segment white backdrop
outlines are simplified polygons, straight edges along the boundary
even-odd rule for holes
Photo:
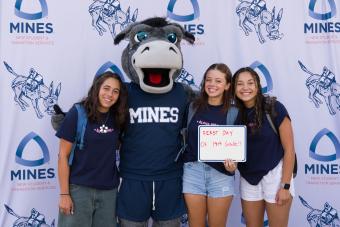
[[[340,0],[265,0],[267,10],[262,11],[259,26],[254,26],[252,17],[246,13],[250,4],[244,1],[232,0],[157,0],[120,0],[121,12],[125,14],[130,6],[130,17],[125,23],[135,19],[140,20],[154,16],[163,16],[182,25],[196,36],[196,44],[191,46],[183,42],[184,64],[182,80],[198,87],[203,73],[210,64],[223,61],[235,72],[239,67],[252,66],[259,73],[266,92],[276,96],[287,108],[292,119],[299,166],[298,175],[295,179],[296,193],[288,226],[339,226],[338,209],[340,212],[340,161],[340,100],[340,68],[338,64],[340,52]],[[57,164],[58,141],[50,124],[50,107],[57,102],[66,110],[85,95],[94,75],[98,72],[116,67],[121,69],[120,58],[123,49],[127,43],[123,42],[118,46],[113,46],[113,38],[105,21],[97,21],[96,16],[105,1],[80,0],[66,1],[30,0],[0,1],[0,107],[0,180],[1,184],[0,203],[0,226],[8,226],[38,220],[34,216],[38,212],[45,217],[46,224],[52,226],[57,224],[57,205],[58,201]],[[229,216],[229,226],[242,226],[239,196],[235,196]],[[120,32],[120,25],[116,25],[115,33]],[[263,35],[261,41],[255,28]],[[106,30],[99,34],[100,26]],[[89,11],[93,12],[94,25]]]

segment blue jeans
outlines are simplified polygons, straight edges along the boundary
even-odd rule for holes
[[[101,190],[78,185],[70,184],[70,194],[73,202],[74,208],[74,215],[66,215],[60,212],[58,218],[58,226],[61,227],[104,227],[116,227],[116,214],[115,210],[116,204],[116,199],[117,189],[107,190]]]

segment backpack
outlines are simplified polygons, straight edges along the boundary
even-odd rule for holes
[[[185,128],[181,129],[182,141],[182,147],[178,153],[175,158],[175,162],[177,162],[180,157],[184,152],[187,146],[187,144],[188,128],[190,123],[197,110],[198,109],[194,109],[193,104],[194,103],[190,103],[188,110],[186,126]],[[237,117],[238,113],[238,108],[231,106],[228,110],[226,120],[226,124],[229,125],[233,125]]]
[[[279,137],[280,137],[279,132],[276,128],[273,122],[273,116],[271,115],[267,112],[266,113],[266,117],[269,123],[275,134]],[[296,152],[295,154],[295,159],[293,171],[293,178],[295,178],[297,174],[297,168],[298,168]]]
[[[88,119],[87,116],[86,111],[83,105],[76,103],[75,106],[77,110],[78,115],[77,122],[77,126],[76,137],[71,149],[71,151],[68,162],[69,166],[71,166],[73,161],[75,149],[76,149],[77,146],[81,151],[84,147],[84,136]]]

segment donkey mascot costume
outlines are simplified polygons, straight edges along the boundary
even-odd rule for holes
[[[191,92],[188,86],[175,82],[180,73],[183,63],[183,58],[180,46],[182,38],[192,44],[195,40],[194,36],[186,31],[178,24],[169,22],[162,18],[154,17],[132,24],[116,36],[114,43],[118,44],[125,39],[129,42],[122,55],[122,66],[126,74],[132,81],[126,85],[128,89],[128,105],[130,114],[126,128],[122,137],[122,144],[120,154],[120,171],[122,179],[117,198],[117,214],[121,226],[142,227],[147,226],[148,219],[152,217],[154,226],[171,227],[180,226],[180,218],[185,212],[185,206],[182,194],[182,164],[174,161],[181,148],[181,136],[180,132],[185,122],[185,110],[191,96]],[[57,114],[52,121],[57,122]]]

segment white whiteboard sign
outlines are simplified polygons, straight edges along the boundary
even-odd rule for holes
[[[246,162],[246,126],[236,125],[200,125],[198,128],[198,160],[206,162],[222,162],[226,159],[230,159],[237,162]]]

